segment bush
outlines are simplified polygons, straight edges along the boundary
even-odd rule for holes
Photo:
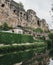
[[[9,27],[7,23],[5,22],[2,26],[2,30],[6,30],[5,31],[9,30]]]
[[[10,33],[0,32],[0,44],[5,43],[3,44],[7,44],[20,43],[25,43],[29,42],[30,43],[34,42],[34,41],[33,37],[29,35],[19,34]]]
[[[41,44],[43,45],[37,44],[39,45],[35,44],[32,44],[34,45],[23,45],[17,46],[19,45],[14,46],[10,45],[12,46],[6,46],[0,47],[0,54],[1,54],[5,53],[3,54],[8,53],[16,52],[23,51],[33,49],[37,49],[45,47],[44,48],[47,46],[45,45]],[[43,50],[43,49],[42,48],[42,50]]]
[[[51,49],[52,45],[52,44],[51,40],[47,40],[47,49]]]
[[[45,42],[45,37],[43,36],[38,38],[41,40],[44,40]]]
[[[49,36],[49,40],[47,41],[49,49],[53,48],[53,33],[51,33],[47,36]]]
[[[44,31],[40,28],[36,28],[38,29],[33,30],[38,33],[42,33]]]
[[[6,31],[10,29],[12,29],[12,27],[9,27],[7,23],[5,22],[4,24],[0,26],[0,31],[5,30]]]
[[[50,33],[49,36],[49,38],[53,40],[53,33]]]

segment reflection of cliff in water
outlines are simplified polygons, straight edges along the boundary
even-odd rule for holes
[[[23,61],[22,65],[49,65],[50,60],[48,59],[50,59],[48,55],[48,53],[42,53],[38,54],[35,54],[33,58],[32,59]]]

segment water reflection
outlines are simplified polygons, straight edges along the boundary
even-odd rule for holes
[[[50,61],[49,65],[53,65],[53,59],[51,58],[50,57]]]
[[[42,54],[44,53],[39,54],[35,55],[32,59],[23,61],[22,65],[49,65],[50,59],[47,53]]]
[[[49,56],[48,52],[40,53],[36,53],[36,52],[32,50],[33,51],[26,51],[28,52],[22,51],[24,52],[11,53],[1,56],[0,57],[0,65],[53,65],[53,61]]]

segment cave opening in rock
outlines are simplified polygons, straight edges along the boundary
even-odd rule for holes
[[[4,7],[5,5],[6,4],[2,4],[1,7]]]
[[[40,25],[40,21],[38,19],[37,23],[39,27]]]
[[[16,11],[17,10],[14,10],[14,14]]]

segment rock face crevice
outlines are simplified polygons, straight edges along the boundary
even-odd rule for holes
[[[28,9],[26,12],[23,6],[18,3],[14,2],[16,1],[10,0],[0,0],[0,25],[2,25],[5,21],[9,26],[14,27],[18,26],[29,27],[36,28],[40,28],[44,30],[48,30],[48,26],[45,20],[43,19],[41,20],[38,16],[37,18],[36,12],[31,9]]]

